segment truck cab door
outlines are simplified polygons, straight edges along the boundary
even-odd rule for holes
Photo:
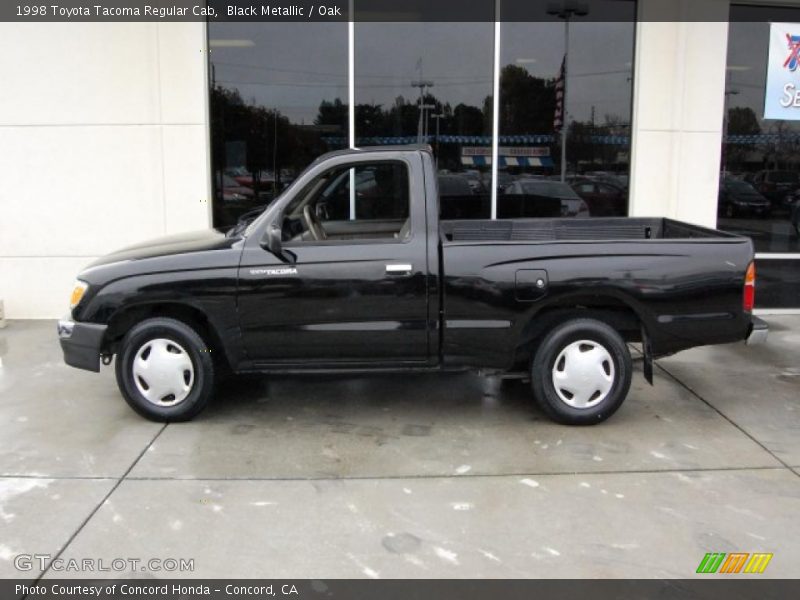
[[[238,309],[244,346],[255,368],[304,368],[423,365],[430,360],[429,279],[424,183],[419,174],[421,162],[415,153],[389,161],[367,156],[347,156],[325,168],[319,168],[296,185],[294,194],[275,210],[281,232],[281,257],[262,246],[263,240],[247,239],[239,271]]]

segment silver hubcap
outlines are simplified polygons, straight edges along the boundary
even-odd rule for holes
[[[185,400],[191,391],[194,381],[194,368],[191,360],[184,348],[172,340],[159,338],[148,341],[142,345],[136,354],[132,367],[133,378],[138,390],[146,400],[155,405],[162,407],[174,406]]]
[[[572,408],[587,409],[597,405],[605,399],[613,386],[615,375],[614,363],[608,350],[597,342],[589,340],[580,340],[567,345],[556,358],[552,373],[552,379],[555,390],[561,400]]]

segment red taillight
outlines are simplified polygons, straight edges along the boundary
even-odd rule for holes
[[[746,273],[743,294],[743,310],[746,312],[750,312],[754,309],[755,289],[755,277],[756,275],[754,262],[751,262],[748,267]]]

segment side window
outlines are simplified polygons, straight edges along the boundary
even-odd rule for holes
[[[584,182],[586,183],[581,183],[576,191],[580,194],[590,194],[594,193],[595,188],[594,184],[589,182]]]
[[[356,194],[355,200],[356,220],[386,220],[407,219],[409,215],[409,189],[407,169],[404,163],[394,162],[360,166],[355,168]]]
[[[283,236],[285,241],[296,242],[376,240],[403,240],[409,235],[410,227],[409,173],[405,163],[398,161],[378,161],[370,163],[359,163],[352,166],[342,166],[328,170],[311,182],[287,207],[284,213]]]

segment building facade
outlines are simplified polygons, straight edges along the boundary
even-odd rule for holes
[[[800,243],[792,222],[792,195],[800,186],[800,128],[791,120],[762,118],[771,22],[800,23],[800,2],[735,4],[727,0],[588,0],[576,10],[537,14],[523,14],[535,4],[498,0],[481,22],[195,23],[138,23],[0,24],[0,49],[6,78],[0,97],[0,156],[4,176],[0,191],[0,292],[8,318],[49,318],[62,316],[75,274],[98,255],[152,237],[232,222],[276,197],[313,158],[333,148],[423,141],[435,148],[444,210],[462,218],[551,217],[519,197],[557,196],[556,209],[569,216],[665,216],[749,235],[756,243],[759,277],[757,304],[762,310],[800,310]]]

